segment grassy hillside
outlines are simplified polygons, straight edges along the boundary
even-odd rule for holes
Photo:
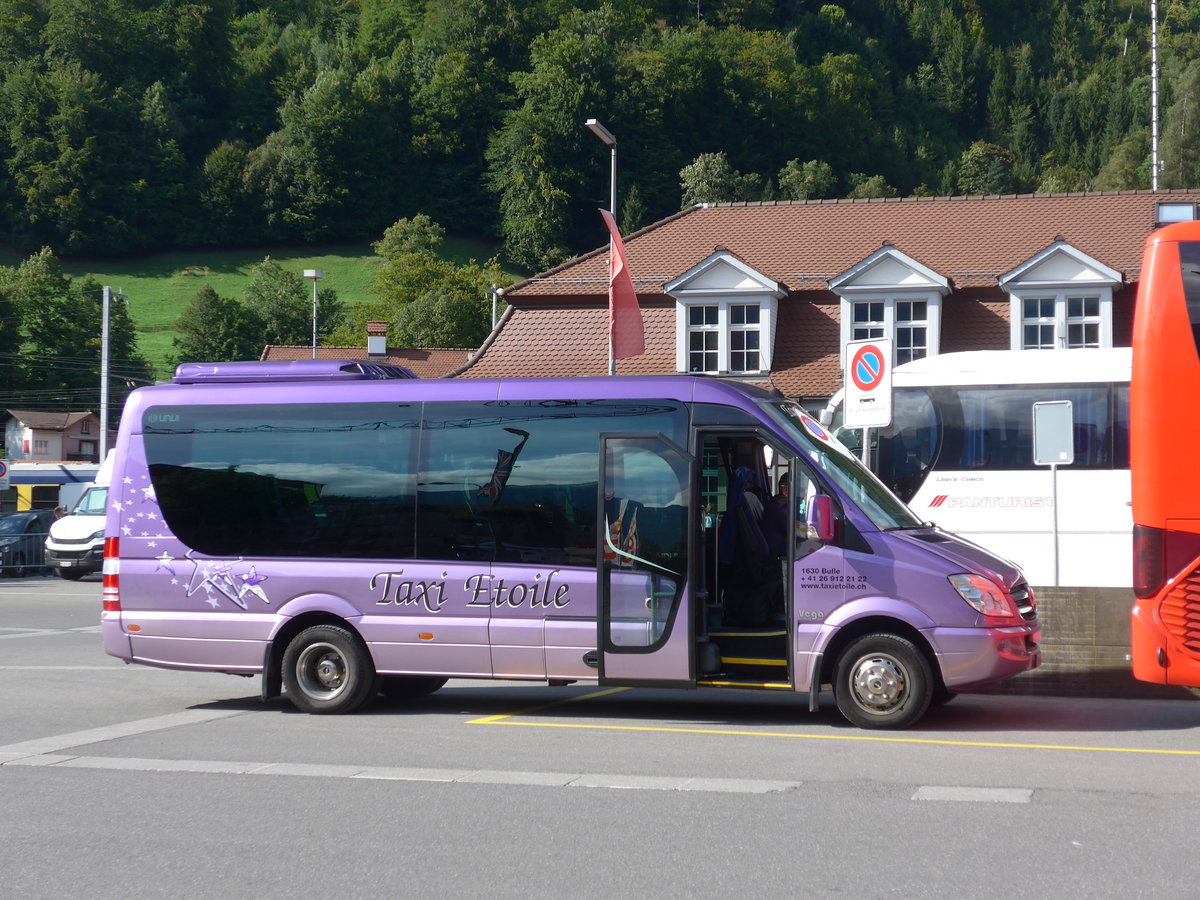
[[[169,373],[168,355],[172,355],[176,321],[201,288],[208,284],[220,295],[240,299],[251,269],[268,256],[285,268],[301,274],[305,269],[317,269],[325,274],[320,286],[336,289],[340,298],[348,305],[372,300],[370,292],[378,260],[367,243],[294,247],[272,247],[249,250],[202,250],[170,252],[142,258],[114,260],[63,260],[64,271],[73,276],[93,275],[100,283],[121,291],[128,299],[129,312],[137,327],[139,348],[162,378]],[[462,264],[473,258],[481,263],[495,253],[495,248],[477,240],[447,238],[443,245],[444,255]],[[0,265],[16,265],[22,258],[9,248],[0,249]]]

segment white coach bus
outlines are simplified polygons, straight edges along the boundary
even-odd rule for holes
[[[1057,350],[977,351],[942,354],[900,365],[893,370],[893,425],[870,431],[869,466],[916,514],[1021,565],[1032,585],[1054,585],[1056,552],[1059,586],[1131,587],[1132,526],[1129,451],[1130,348]],[[1058,543],[1054,543],[1054,486],[1050,467],[1033,463],[1032,403],[1065,400],[1073,402],[1075,463],[1057,468]],[[844,443],[862,457],[863,430],[842,428],[842,392],[832,399],[822,417]]]

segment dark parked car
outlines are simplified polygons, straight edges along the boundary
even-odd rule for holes
[[[0,515],[0,575],[8,577],[19,577],[45,568],[45,541],[55,516],[51,508]]]

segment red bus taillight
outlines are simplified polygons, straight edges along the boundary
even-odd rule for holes
[[[1168,581],[1191,569],[1200,553],[1200,534],[1189,532],[1167,530],[1135,524],[1133,531],[1133,578],[1135,595],[1140,599],[1147,599],[1157,596]]]
[[[1142,599],[1153,598],[1159,591],[1165,582],[1164,533],[1161,529],[1140,525],[1133,525],[1133,584],[1135,595]]]
[[[103,611],[121,611],[119,591],[119,539],[115,537],[106,537],[104,543],[104,555],[102,573],[102,585]]]

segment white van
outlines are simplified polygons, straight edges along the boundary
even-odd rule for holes
[[[113,456],[111,450],[95,480],[84,492],[69,513],[51,524],[46,542],[46,565],[55,570],[60,577],[70,580],[77,580],[87,573],[101,571],[103,562],[104,530],[108,491],[112,468]]]

